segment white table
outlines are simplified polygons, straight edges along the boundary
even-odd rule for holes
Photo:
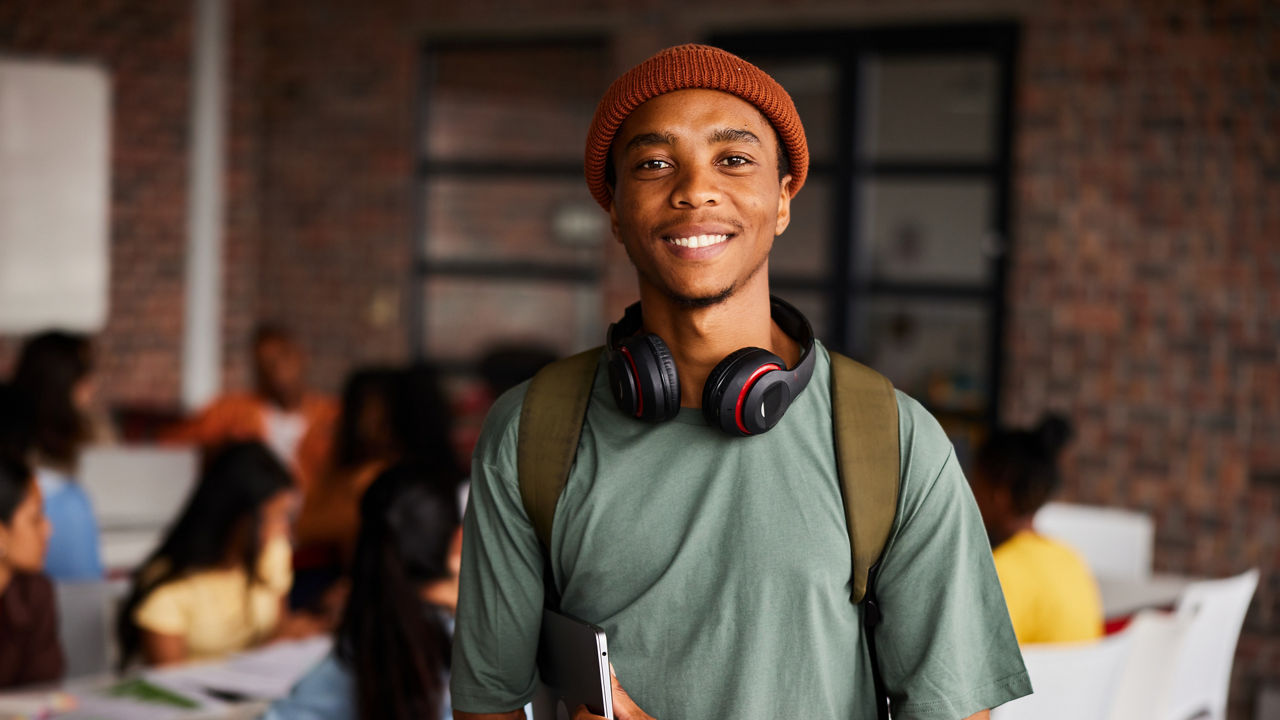
[[[328,635],[297,641],[276,643],[218,661],[146,670],[126,677],[108,675],[70,680],[60,687],[33,688],[0,694],[0,720],[17,716],[36,715],[41,701],[56,694],[73,697],[78,704],[76,709],[54,713],[51,717],[64,720],[250,720],[257,717],[276,698],[284,696],[296,681],[329,652],[332,643]],[[131,677],[141,677],[151,684],[194,701],[199,707],[191,709],[127,698],[113,698],[103,692]],[[242,696],[243,700],[227,701],[214,696],[210,690]]]
[[[1098,577],[1098,582],[1103,604],[1104,618],[1113,619],[1125,617],[1143,609],[1172,609],[1183,591],[1189,585],[1199,578],[1168,574],[1157,574],[1142,579]]]

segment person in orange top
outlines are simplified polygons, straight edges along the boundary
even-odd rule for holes
[[[264,325],[255,332],[254,348],[255,391],[231,393],[217,399],[195,416],[162,434],[163,441],[193,443],[208,451],[232,442],[257,440],[263,442],[287,465],[304,494],[326,472],[338,409],[332,397],[308,391],[305,386],[305,353],[292,333],[283,327]]]

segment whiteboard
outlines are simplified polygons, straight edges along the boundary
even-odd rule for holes
[[[95,64],[0,58],[0,333],[24,333],[52,327],[83,331],[99,331],[107,319],[109,278],[110,90],[108,72]]]

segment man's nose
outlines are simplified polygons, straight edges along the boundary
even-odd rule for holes
[[[682,208],[695,208],[718,205],[722,199],[713,168],[694,166],[690,168],[681,170],[671,196],[671,203],[673,207]]]

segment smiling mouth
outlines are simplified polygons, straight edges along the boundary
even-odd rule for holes
[[[702,248],[720,244],[725,242],[732,236],[725,234],[710,234],[685,237],[667,237],[663,239],[667,242],[685,248]]]

